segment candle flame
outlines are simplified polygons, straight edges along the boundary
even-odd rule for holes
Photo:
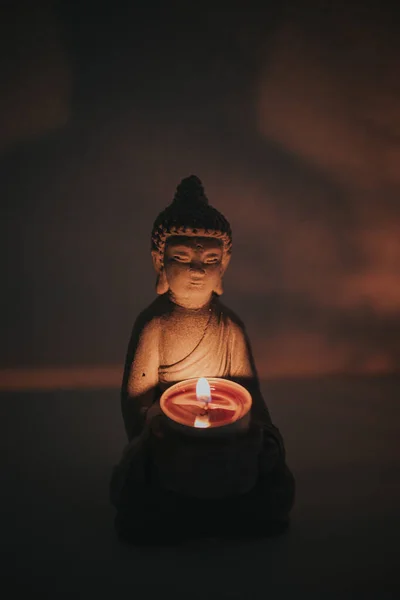
[[[202,377],[197,380],[198,381],[196,385],[196,396],[198,401],[204,402],[208,403],[211,402],[211,393],[210,386],[206,378]]]
[[[207,415],[197,416],[196,417],[194,423],[194,427],[197,428],[206,428],[210,427],[210,423],[208,415],[206,414]]]

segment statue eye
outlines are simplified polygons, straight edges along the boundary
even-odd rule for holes
[[[212,257],[205,260],[206,264],[217,264],[219,262],[219,258],[217,257]]]
[[[189,258],[188,256],[180,255],[175,255],[174,254],[173,259],[179,262],[189,262]]]

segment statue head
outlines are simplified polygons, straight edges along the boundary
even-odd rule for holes
[[[159,295],[169,291],[184,305],[197,305],[206,304],[213,292],[222,295],[222,277],[229,263],[232,245],[232,235],[229,223],[221,213],[209,204],[201,181],[193,175],[182,180],[178,187],[172,203],[161,212],[154,223],[152,233],[152,253],[153,263],[158,276],[156,289]]]

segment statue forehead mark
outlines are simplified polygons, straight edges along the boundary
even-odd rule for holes
[[[169,253],[174,252],[187,252],[193,251],[197,253],[202,254],[209,252],[221,253],[223,250],[221,241],[210,237],[184,236],[171,236],[167,242],[165,250]]]
[[[197,249],[204,250],[210,248],[220,248],[221,246],[221,242],[212,237],[208,237],[202,236],[204,237],[194,237],[192,242],[193,246]]]

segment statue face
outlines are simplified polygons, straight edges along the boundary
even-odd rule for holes
[[[213,292],[221,286],[222,274],[222,258],[223,252],[221,242],[213,237],[172,236],[167,241],[165,249],[164,262],[165,273],[170,290],[179,303],[185,306],[200,306],[208,302]]]

